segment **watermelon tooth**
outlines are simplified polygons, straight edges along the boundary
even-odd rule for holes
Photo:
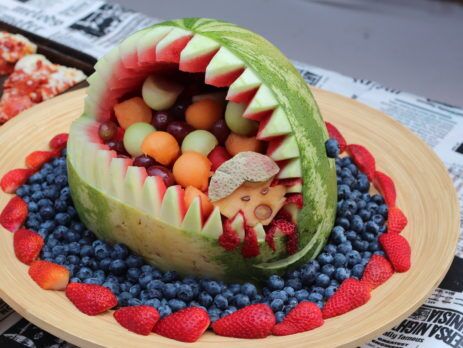
[[[299,158],[291,159],[291,160],[284,162],[280,171],[277,175],[277,178],[280,179],[297,178],[301,177],[301,162]]]
[[[131,159],[121,158],[115,158],[111,161],[110,168],[110,190],[113,195],[117,198],[123,201],[125,197],[124,196],[124,187],[122,184],[126,175],[127,169],[131,163]]]
[[[126,193],[125,200],[129,202],[135,207],[143,209],[142,190],[147,175],[146,168],[142,167],[129,166],[126,173],[125,178],[122,184]]]
[[[186,47],[182,51],[180,55],[179,70],[187,72],[204,72],[207,66],[219,49],[220,45],[215,41],[211,39],[201,35],[195,35],[188,43]]]
[[[267,140],[271,138],[289,134],[292,132],[291,126],[288,120],[286,115],[282,109],[283,108],[278,108],[273,111],[271,115],[267,117],[262,119],[259,125],[259,129],[256,137],[260,140]]]
[[[117,157],[117,155],[114,151],[102,150],[98,150],[96,156],[96,172],[99,175],[96,175],[97,183],[98,187],[101,187],[104,191],[109,192],[110,188],[110,182],[108,179],[110,175],[110,166],[112,159]]]
[[[181,227],[184,230],[195,233],[200,233],[202,228],[202,217],[200,197],[198,196],[193,199],[193,200],[188,209],[182,222]]]
[[[289,135],[278,139],[270,141],[267,152],[267,155],[271,157],[274,161],[278,161],[290,159],[294,158],[299,157],[299,149],[294,135]]]
[[[264,117],[272,114],[274,109],[278,108],[278,102],[274,96],[273,92],[265,85],[261,85],[258,90],[254,97],[244,112],[243,117],[254,120],[259,121],[263,119]]]
[[[218,239],[221,234],[222,234],[223,230],[221,216],[219,208],[215,207],[213,211],[210,215],[205,223],[201,233],[208,236]]]
[[[244,71],[230,86],[227,93],[226,99],[238,103],[248,103],[252,100],[256,93],[259,87],[262,83],[259,77],[255,73],[252,69],[246,68]]]
[[[143,201],[142,208],[148,213],[153,214],[153,216],[157,217],[160,215],[161,205],[166,189],[165,184],[161,177],[157,176],[147,176],[144,182],[143,189]]]
[[[244,69],[244,63],[230,51],[226,47],[221,47],[209,63],[206,69],[205,76],[205,83],[211,85],[218,87],[227,87],[233,83],[242,73]]]
[[[152,64],[156,62],[156,46],[158,43],[160,41],[172,31],[172,27],[161,26],[154,29],[148,31],[138,40],[137,51],[138,63],[137,61],[134,67],[135,68],[148,64],[148,65]],[[132,66],[131,64],[127,66]]]
[[[183,29],[179,28],[175,28],[171,31],[162,39],[159,42],[156,46],[156,60],[162,62],[179,63],[180,59],[180,54],[187,44],[191,39],[193,35],[190,31]]]
[[[180,226],[183,220],[185,213],[184,194],[184,190],[178,185],[168,187],[165,193],[162,201],[161,208],[160,219],[166,223],[178,227]]]

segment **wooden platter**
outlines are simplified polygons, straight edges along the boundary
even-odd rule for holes
[[[259,340],[242,340],[223,337],[208,333],[190,347],[301,347],[318,347],[356,346],[376,337],[411,314],[430,294],[443,278],[452,261],[459,233],[459,210],[455,191],[445,168],[434,152],[418,138],[397,122],[381,113],[354,101],[325,91],[312,89],[325,119],[336,125],[344,135],[349,143],[358,143],[367,147],[375,156],[379,170],[386,172],[395,180],[398,192],[398,204],[408,216],[409,224],[403,233],[412,245],[412,270],[403,274],[396,274],[385,284],[372,292],[372,298],[366,305],[339,317],[327,320],[322,327],[310,332],[284,337],[270,337]],[[90,347],[178,347],[187,345],[152,334],[146,337],[130,333],[116,323],[111,314],[92,317],[82,314],[67,300],[62,292],[43,291],[28,276],[27,267],[16,260],[12,246],[12,234],[0,227],[0,297],[27,319],[51,333],[79,346]],[[24,166],[24,157],[33,150],[45,149],[50,138],[57,133],[66,132],[72,120],[78,117],[82,110],[85,90],[79,90],[58,97],[30,109],[8,123],[0,131],[0,176],[10,169]],[[11,196],[0,193],[0,210]]]

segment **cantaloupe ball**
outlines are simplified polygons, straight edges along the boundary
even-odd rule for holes
[[[117,120],[120,126],[124,129],[126,129],[133,124],[141,122],[150,123],[152,118],[152,114],[151,110],[148,105],[144,102],[142,98],[138,97],[134,97],[129,99],[115,105],[114,110]]]
[[[205,191],[208,187],[208,183],[211,167],[211,163],[207,157],[197,152],[185,152],[175,162],[173,168],[173,174],[176,181],[179,184],[183,187],[193,186],[201,191]]]
[[[166,132],[162,131],[156,131],[149,134],[143,141],[141,148],[142,151],[145,155],[149,155],[161,164],[167,166],[173,162],[179,156],[180,152],[180,148],[178,143],[176,139],[170,134]]]
[[[221,118],[223,113],[223,103],[219,101],[211,99],[202,99],[190,105],[187,109],[185,113],[186,122],[190,125],[196,129],[207,130],[211,129],[215,122]]]
[[[254,137],[246,137],[235,133],[231,133],[228,137],[225,143],[226,150],[233,156],[241,152],[249,151],[258,152],[262,152],[262,142],[258,140]]]
[[[195,187],[191,186],[187,186],[185,190],[184,198],[185,204],[188,210],[189,207],[193,202],[196,197],[200,197],[200,203],[202,216],[205,218],[209,216],[212,211],[214,207],[212,203],[210,201],[207,195]]]

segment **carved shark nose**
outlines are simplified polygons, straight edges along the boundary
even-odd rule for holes
[[[272,210],[271,207],[265,204],[261,204],[256,207],[254,211],[254,215],[255,215],[257,219],[261,220],[265,220],[269,218],[272,214]]]

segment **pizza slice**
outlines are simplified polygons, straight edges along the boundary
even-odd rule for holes
[[[4,89],[3,94],[0,99],[0,124],[4,123],[18,114],[22,111],[36,104],[62,93],[86,78],[85,74],[80,70],[59,65],[52,63],[42,55],[36,54],[32,54],[24,57],[16,63],[14,70],[4,83]]]
[[[0,75],[7,75],[13,72],[15,63],[26,55],[35,53],[37,50],[37,46],[25,37],[19,34],[12,34],[4,31],[0,31]]]

